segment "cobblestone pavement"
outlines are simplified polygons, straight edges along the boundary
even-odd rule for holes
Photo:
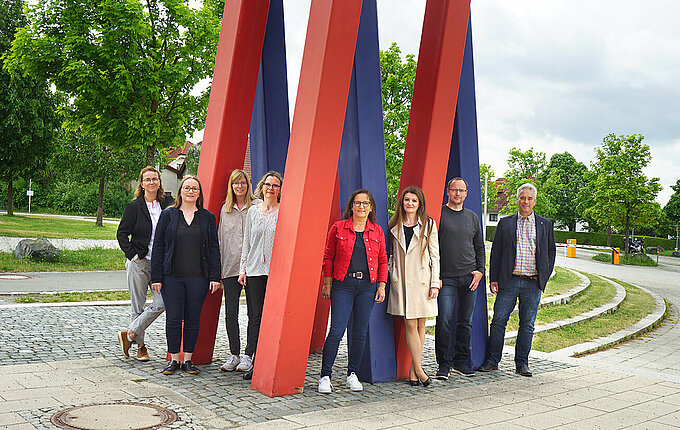
[[[516,379],[512,360],[505,358],[501,364],[501,371],[478,375],[472,378],[454,376],[446,382],[435,381],[430,388],[411,387],[403,381],[374,384],[365,384],[364,392],[354,393],[346,389],[343,376],[346,363],[346,348],[342,344],[332,380],[336,390],[333,395],[318,395],[316,389],[321,362],[320,355],[312,355],[309,360],[304,393],[283,397],[271,398],[251,389],[240,373],[223,373],[218,369],[228,355],[223,313],[220,319],[213,364],[201,366],[201,373],[194,377],[183,373],[167,376],[160,374],[165,362],[164,316],[160,317],[147,331],[147,344],[153,359],[145,364],[121,356],[114,333],[125,326],[129,312],[127,306],[83,306],[78,307],[34,307],[2,309],[2,329],[0,333],[0,360],[4,365],[36,363],[50,363],[67,360],[103,358],[120,369],[139,376],[135,381],[146,381],[165,387],[198,403],[228,422],[238,425],[257,423],[293,415],[394,399],[410,399],[425,392],[432,394],[454,388],[476,386],[492,382]],[[568,368],[572,365],[544,359],[532,359],[530,364],[536,374]],[[427,339],[424,353],[426,370],[432,375],[436,370],[433,340]],[[39,412],[25,413],[35,422],[40,421]],[[245,328],[245,307],[241,306],[241,327]]]

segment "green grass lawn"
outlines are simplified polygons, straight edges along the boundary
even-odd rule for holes
[[[16,259],[12,252],[0,252],[0,272],[39,272],[62,271],[82,271],[105,270],[125,270],[125,257],[122,251],[118,249],[112,249],[93,248],[82,250],[62,250],[59,261],[55,262],[37,262],[27,259]]]
[[[53,303],[72,302],[95,301],[106,301],[129,300],[129,295],[128,291],[98,291],[94,292],[69,292],[49,294],[29,294],[12,297],[15,303]],[[147,298],[152,298],[150,289],[147,294]]]
[[[651,259],[647,259],[636,257],[631,255],[627,256],[622,253],[619,258],[619,263],[625,265],[650,266],[658,266],[654,258],[655,257],[650,256]],[[610,263],[611,261],[611,253],[598,253],[593,256],[592,259],[598,261]]]
[[[539,308],[535,324],[536,326],[554,321],[562,320],[576,316],[602,305],[612,300],[616,293],[616,289],[612,284],[598,279],[601,282],[595,283],[591,276],[591,286],[581,294],[574,298],[568,303],[564,305],[543,307]],[[517,330],[518,326],[518,314],[512,314],[509,319],[506,330]]]
[[[561,267],[555,267],[556,274],[549,280],[546,286],[545,292],[542,296],[552,296],[561,294],[575,287],[580,284],[580,278],[576,275],[568,270]],[[495,298],[495,294],[488,293],[487,296],[487,308],[492,311]]]
[[[660,255],[664,256],[668,256],[678,258],[680,258],[674,255],[673,254],[674,250],[665,250],[661,252],[660,251]]]
[[[626,289],[627,296],[616,312],[604,315],[584,323],[540,333],[534,335],[532,349],[546,352],[550,352],[605,336],[625,328],[635,323],[653,311],[655,307],[655,301],[651,295],[631,285],[612,278]],[[596,287],[600,288],[610,283],[598,277],[589,275],[592,282],[591,288]]]
[[[117,225],[113,224],[106,224],[102,227],[97,227],[93,221],[86,221],[35,216],[28,216],[20,215],[8,216],[5,214],[0,214],[0,236],[23,237],[32,237],[43,236],[47,238],[69,238],[82,239],[115,240],[116,236]]]

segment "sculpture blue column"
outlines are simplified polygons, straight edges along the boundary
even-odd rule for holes
[[[252,177],[255,184],[269,169],[284,173],[287,152],[290,135],[290,127],[285,40],[283,6],[283,0],[270,0],[268,16],[257,86],[250,127],[250,152]]]
[[[471,24],[471,16],[468,25],[465,49],[452,139],[447,174],[447,180],[456,177],[462,177],[468,182],[469,186],[464,206],[477,214],[481,223],[483,218],[480,182],[475,88]],[[471,349],[471,364],[473,368],[479,367],[485,359],[488,334],[488,320],[486,288],[486,278],[483,277],[477,292],[472,324]],[[452,353],[455,343],[455,333],[457,309],[457,304],[451,323],[452,330],[450,347]],[[448,199],[444,194],[444,203]]]
[[[376,215],[379,223],[386,234],[388,217],[383,119],[376,4],[376,0],[364,0],[363,3],[355,54],[353,71],[348,100],[338,167],[341,205],[345,203],[353,191],[360,188],[365,188],[371,191],[376,201]],[[386,313],[386,301],[374,306],[369,325],[368,340],[361,367],[358,375],[361,380],[373,383],[394,380],[396,376],[396,368],[392,317]]]

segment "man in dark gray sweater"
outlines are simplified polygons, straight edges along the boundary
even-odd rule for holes
[[[478,215],[462,206],[467,194],[468,184],[464,179],[457,177],[450,180],[447,187],[448,203],[442,207],[439,230],[439,239],[441,262],[440,276],[443,282],[438,297],[438,314],[436,322],[435,342],[436,356],[439,367],[436,379],[447,380],[451,369],[464,376],[475,376],[470,361],[470,342],[472,323],[472,317],[475,305],[476,291],[485,271],[485,251],[482,231]],[[458,310],[455,341],[453,351],[451,347],[451,322],[456,298],[458,302]]]

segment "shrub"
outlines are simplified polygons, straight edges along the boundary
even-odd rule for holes
[[[562,231],[554,230],[556,243],[566,243],[566,239],[576,239],[576,243],[582,245],[607,246],[607,233],[587,232],[576,232]],[[660,246],[665,249],[670,249],[674,248],[674,240],[661,238],[635,235],[635,237],[643,237],[645,242],[645,247],[651,246],[656,247]],[[616,234],[611,234],[611,246],[624,250],[624,235]],[[496,226],[487,226],[487,240],[491,241],[496,230]]]

